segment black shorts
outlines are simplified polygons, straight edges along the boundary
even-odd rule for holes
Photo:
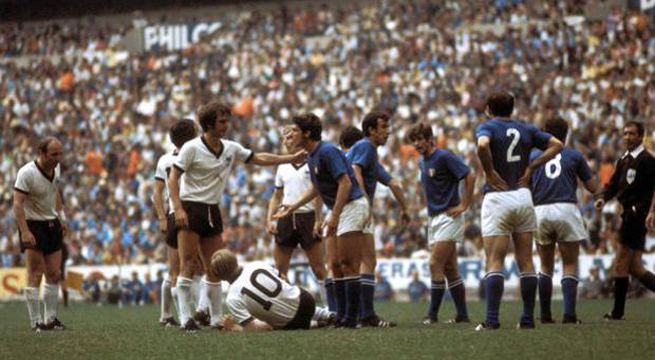
[[[177,237],[179,230],[175,222],[174,214],[170,213],[167,217],[167,228],[165,236],[165,240],[167,245],[174,249],[178,249],[178,241]]]
[[[188,230],[192,231],[198,234],[201,239],[211,237],[217,235],[222,234],[223,230],[223,226],[219,207],[215,204],[209,204],[187,201],[182,201],[183,208],[187,215],[189,225]]]
[[[316,309],[315,299],[309,292],[302,288],[300,288],[301,292],[299,305],[296,313],[294,317],[287,325],[282,328],[282,330],[287,330],[310,329],[311,321]]]
[[[647,209],[644,211],[634,211],[626,207],[621,215],[622,221],[620,229],[620,242],[628,247],[629,249],[643,252],[645,249],[645,242],[647,231],[645,223],[648,211]]]
[[[46,220],[42,221],[38,220],[27,220],[27,224],[28,228],[33,235],[35,239],[36,244],[32,246],[25,245],[22,240],[22,236],[19,230],[19,236],[21,237],[20,246],[20,250],[23,254],[26,249],[40,250],[45,256],[56,252],[62,249],[63,243],[63,235],[61,223],[57,218],[52,220]]]
[[[275,236],[275,243],[283,247],[295,248],[300,244],[303,249],[307,249],[317,242],[321,241],[320,237],[314,235],[313,230],[315,223],[315,212],[300,213],[295,213],[284,218],[279,219],[277,227],[278,232]]]

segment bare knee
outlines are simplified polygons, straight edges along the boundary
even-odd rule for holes
[[[45,272],[46,282],[50,284],[54,284],[58,283],[61,278],[61,272],[59,268],[55,268],[57,269],[49,269]]]

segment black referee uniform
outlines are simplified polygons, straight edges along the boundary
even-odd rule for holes
[[[625,245],[632,250],[644,251],[647,230],[645,222],[648,214],[655,187],[655,157],[640,145],[637,149],[627,153],[618,161],[614,174],[603,190],[602,197],[605,203],[616,196],[623,208],[620,236],[621,243]]]
[[[655,187],[655,158],[641,145],[634,150],[627,152],[618,162],[614,174],[603,190],[602,197],[605,202],[616,196],[623,207],[622,220],[620,231],[620,242],[629,249],[635,251],[644,251],[647,230],[645,222],[648,214]],[[605,314],[604,318],[608,320],[622,319],[624,314],[626,297],[629,285],[629,277],[614,276],[614,306],[611,313]],[[647,270],[642,274],[636,274],[630,267],[629,272],[651,291],[655,291],[655,275]]]

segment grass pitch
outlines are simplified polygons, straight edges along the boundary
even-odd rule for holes
[[[398,321],[399,326],[394,329],[283,331],[247,334],[219,332],[205,329],[195,333],[186,333],[174,328],[164,328],[158,325],[158,308],[154,306],[118,308],[114,306],[97,307],[92,305],[74,303],[70,308],[60,307],[60,318],[71,330],[35,333],[29,330],[27,310],[23,303],[0,304],[0,359],[76,359],[80,358],[161,359],[192,359],[203,358],[230,359],[346,359],[550,359],[619,359],[652,359],[655,355],[655,300],[628,300],[626,321],[604,322],[600,317],[612,306],[610,301],[579,301],[578,314],[584,325],[538,325],[537,330],[515,330],[521,307],[520,302],[505,302],[501,310],[502,329],[497,331],[474,332],[475,323],[450,325],[440,324],[427,326],[419,323],[428,304],[389,303],[376,305],[381,316]],[[469,302],[470,316],[474,322],[483,320],[484,302]],[[448,302],[442,308],[442,321],[454,312],[452,303]],[[554,301],[553,314],[556,319],[561,319],[561,302]]]

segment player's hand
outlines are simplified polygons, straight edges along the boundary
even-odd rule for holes
[[[519,179],[519,186],[522,187],[529,188],[530,186],[532,172],[528,166],[523,176]]]
[[[401,214],[400,219],[400,223],[403,228],[408,226],[411,220],[409,215],[407,211],[402,211]]]
[[[491,173],[486,174],[486,178],[487,182],[491,188],[492,190],[499,191],[506,191],[508,190],[508,186],[506,182],[502,178],[494,169]]]
[[[315,237],[322,238],[322,233],[321,228],[322,222],[320,221],[315,221],[315,223],[313,229],[313,234]]]
[[[221,319],[219,323],[227,330],[232,331],[238,330],[237,331],[241,330],[241,326],[238,324],[236,320],[229,315],[224,315]]]
[[[655,211],[649,211],[646,221],[646,224],[648,228],[652,230],[655,229]]]
[[[466,209],[462,204],[456,206],[448,208],[446,211],[446,215],[450,217],[454,218],[458,216],[463,213]]]
[[[277,226],[278,225],[274,223],[270,220],[272,219],[268,219],[267,224],[267,229],[269,233],[269,234],[274,235],[278,233]]]
[[[308,155],[309,154],[307,150],[303,149],[293,154],[292,162],[295,163],[299,163],[305,161],[305,160]]]
[[[605,201],[602,199],[598,199],[594,204],[595,209],[599,211],[601,211],[603,208],[605,204]]]
[[[67,221],[61,221],[60,219],[60,222],[62,230],[62,236],[65,237],[68,235],[69,230],[68,226]]]
[[[20,241],[26,246],[31,247],[36,245],[36,241],[34,236],[29,230],[25,232],[22,232]]]
[[[290,205],[280,205],[277,210],[271,217],[271,218],[275,220],[289,216],[292,214],[292,209]]]
[[[325,220],[322,227],[326,229],[325,232],[325,236],[327,237],[336,236],[336,232],[338,223],[338,217],[335,217],[333,213],[330,213],[329,217]]]
[[[167,223],[167,218],[165,217],[159,219],[160,226],[160,230],[162,233],[166,233],[168,224]]]
[[[181,228],[188,228],[188,218],[186,213],[183,209],[179,209],[174,212],[175,222],[176,226],[180,227]]]

